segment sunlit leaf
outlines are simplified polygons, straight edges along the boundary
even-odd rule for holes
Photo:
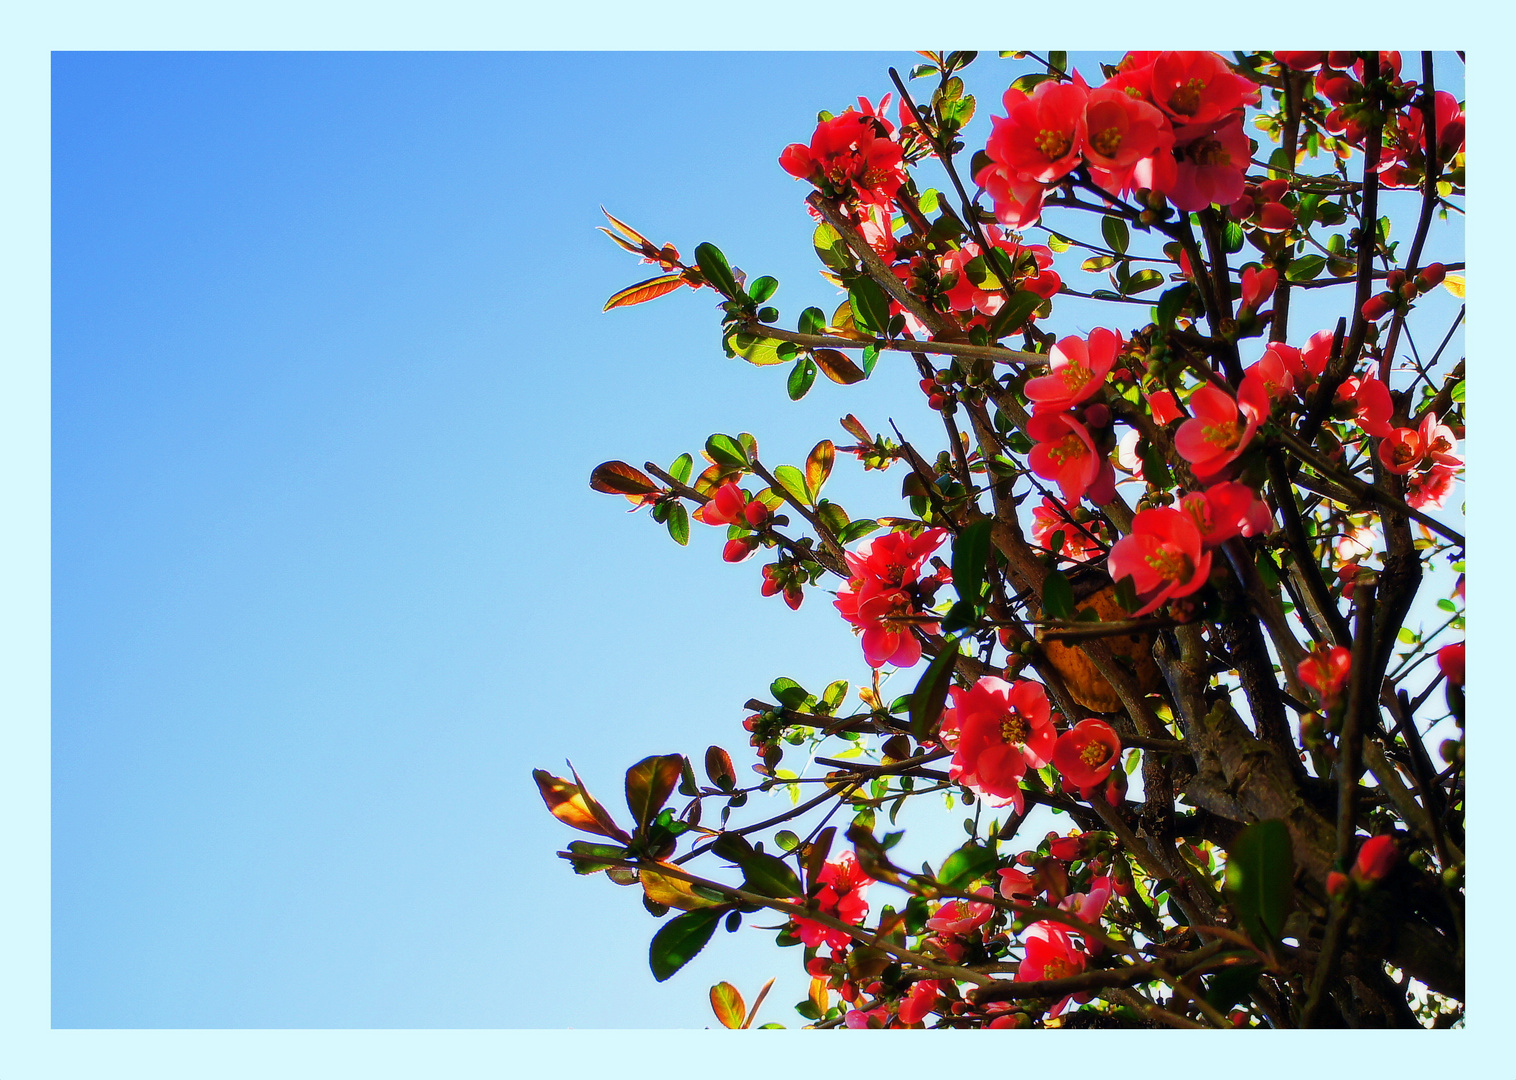
[[[666,294],[686,283],[682,274],[667,274],[638,283],[621,290],[611,296],[604,306],[602,310],[607,311],[617,307],[633,305],[645,302]]]
[[[683,763],[682,755],[672,754],[645,758],[627,770],[625,781],[627,803],[640,833],[652,821],[672,793],[679,779]]]
[[[835,445],[829,440],[824,439],[816,445],[808,456],[805,467],[805,483],[810,501],[814,503],[818,499],[822,488],[830,474],[835,458]]]
[[[746,1017],[746,1007],[741,995],[735,987],[725,981],[710,988],[710,1001],[718,1022],[728,1029],[740,1029]]]
[[[1225,871],[1225,886],[1249,935],[1261,945],[1279,938],[1293,905],[1294,895],[1293,877],[1294,867],[1291,839],[1285,822],[1280,819],[1270,819],[1247,826],[1230,846]]]
[[[661,491],[661,487],[645,474],[627,463],[613,460],[601,464],[592,471],[590,485],[592,489],[599,492],[632,496],[638,496]]]
[[[550,812],[561,821],[573,828],[627,842],[631,838],[616,825],[604,808],[576,783],[553,776],[539,768],[532,774],[541,795]]]
[[[844,385],[848,385],[862,381],[867,377],[864,371],[856,365],[842,352],[830,349],[818,349],[812,354],[817,367],[832,381]]]
[[[655,979],[660,982],[665,981],[691,960],[709,941],[723,914],[722,908],[705,908],[686,912],[665,923],[653,938],[650,947],[650,966]]]

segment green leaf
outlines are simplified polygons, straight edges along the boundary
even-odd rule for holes
[[[1048,54],[1048,63],[1049,67],[1065,73],[1069,73],[1067,55],[1067,51],[1050,51]]]
[[[1229,849],[1225,873],[1225,886],[1250,937],[1259,944],[1266,944],[1279,938],[1293,905],[1294,894],[1293,885],[1294,864],[1291,841],[1287,827],[1282,819],[1270,819],[1249,825],[1238,836]]]
[[[799,469],[791,465],[779,465],[774,470],[774,477],[779,487],[788,495],[796,501],[804,505],[809,503],[804,476]]]
[[[998,863],[997,857],[987,848],[970,842],[949,854],[937,874],[938,881],[948,889],[961,890],[975,880],[989,873]]]
[[[816,508],[819,520],[836,535],[840,535],[850,522],[845,510],[839,505],[822,498]]]
[[[872,519],[863,518],[852,520],[838,535],[839,542],[845,545],[876,531],[881,527],[878,522]]]
[[[650,966],[655,979],[660,982],[665,981],[697,955],[710,939],[725,912],[724,908],[712,907],[685,912],[664,924],[653,938],[650,947]]]
[[[569,860],[575,873],[581,875],[587,875],[606,869],[609,864],[597,859],[625,859],[626,851],[623,847],[597,844],[583,841],[570,841],[567,849],[578,857]]]
[[[798,327],[799,332],[804,334],[819,335],[824,334],[826,327],[826,317],[822,309],[812,306],[803,310],[799,318]]]
[[[688,512],[683,504],[679,502],[671,502],[667,528],[672,539],[682,546],[687,545],[690,533]]]
[[[754,851],[744,856],[739,864],[744,876],[744,890],[778,898],[796,897],[803,894],[803,887],[796,873],[786,862],[775,856]]]
[[[673,791],[679,780],[683,765],[683,755],[673,754],[645,758],[627,770],[625,781],[627,803],[640,833],[654,819]]]
[[[856,324],[861,331],[877,336],[885,336],[889,322],[889,302],[885,293],[871,278],[859,277],[853,281],[849,290],[849,298]]]
[[[980,605],[960,600],[953,604],[941,623],[941,629],[944,634],[950,634],[975,626],[980,616]]]
[[[809,502],[814,503],[819,499],[821,489],[831,473],[835,458],[835,445],[832,441],[823,439],[812,450],[808,456],[805,467],[805,485]]]
[[[824,222],[818,225],[813,235],[813,245],[822,263],[834,272],[851,269],[853,265],[853,257],[839,233],[829,225]]]
[[[693,462],[692,455],[685,453],[679,456],[670,466],[669,473],[678,483],[687,484],[690,476]]]
[[[1286,272],[1286,278],[1292,282],[1302,282],[1312,280],[1320,274],[1327,264],[1324,257],[1312,254],[1307,254],[1296,258],[1292,260]]]
[[[805,689],[794,680],[787,677],[779,677],[773,681],[770,688],[771,692],[780,703],[789,708],[798,709],[809,695]]]
[[[991,546],[991,530],[994,519],[984,518],[965,527],[954,541],[952,551],[952,567],[953,583],[962,601],[972,604],[979,603],[985,578],[985,572]]]
[[[761,304],[772,296],[778,287],[778,281],[770,276],[761,276],[751,285],[748,291],[751,298],[755,303]]]
[[[1017,290],[1001,308],[990,322],[989,333],[992,339],[997,339],[1021,328],[1032,314],[1044,302],[1043,298],[1028,290]]]
[[[1224,1012],[1241,1002],[1251,993],[1264,969],[1264,965],[1257,963],[1237,963],[1222,968],[1211,976],[1209,985],[1204,994],[1205,1000],[1217,1010]],[[1241,958],[1253,954],[1238,952],[1226,954]]]
[[[1125,575],[1115,583],[1115,595],[1118,605],[1127,613],[1135,612],[1141,606],[1137,600],[1134,580],[1131,575]]]
[[[1043,584],[1043,608],[1045,618],[1063,620],[1072,619],[1074,610],[1074,598],[1072,588],[1066,576],[1062,572],[1054,570],[1048,573]]]
[[[735,298],[740,294],[735,278],[723,253],[711,243],[701,243],[695,250],[697,263],[703,275],[718,291],[728,298]]]
[[[1165,280],[1163,274],[1155,269],[1148,268],[1139,271],[1131,275],[1125,283],[1123,290],[1125,294],[1130,295],[1146,291],[1161,285]]]
[[[1224,226],[1223,231],[1223,249],[1228,253],[1236,253],[1243,247],[1244,233],[1240,223],[1228,220]]]
[[[763,336],[739,332],[732,335],[729,340],[729,345],[736,354],[756,366],[771,366],[785,362],[794,355],[786,346],[793,346],[789,343]]]
[[[909,720],[912,733],[918,741],[926,740],[934,733],[947,699],[952,682],[952,675],[959,653],[958,639],[949,639],[928,667],[910,696]]]
[[[842,704],[850,684],[845,680],[836,680],[828,685],[821,697],[821,702],[830,710],[834,711]]]
[[[1112,215],[1107,215],[1102,218],[1101,227],[1103,236],[1108,246],[1119,254],[1125,254],[1129,244],[1129,230],[1125,221],[1119,217]]]
[[[872,373],[880,355],[880,351],[876,345],[871,344],[864,347],[862,354],[862,368],[865,379]]]
[[[801,356],[796,362],[787,379],[787,393],[791,400],[799,400],[804,397],[814,384],[817,372],[817,365],[807,356]]]
[[[1465,380],[1460,380],[1453,388],[1450,394],[1450,398],[1455,402],[1462,404],[1465,400]]]
[[[746,468],[750,466],[750,461],[739,442],[724,434],[717,433],[711,435],[706,442],[706,451],[718,465]]]

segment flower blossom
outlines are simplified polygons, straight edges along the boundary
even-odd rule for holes
[[[1039,683],[1019,679],[1014,684],[986,675],[967,691],[953,688],[958,738],[949,777],[977,792],[993,805],[1013,803],[1020,814],[1025,806],[1019,782],[1027,768],[1043,768],[1048,762],[1057,739],[1045,690]]]
[[[1189,462],[1196,477],[1204,481],[1217,476],[1246,449],[1269,410],[1269,398],[1262,379],[1257,374],[1244,377],[1237,398],[1208,383],[1198,388],[1191,397],[1189,403],[1194,416],[1181,425],[1175,435],[1175,449]]]
[[[873,881],[859,868],[855,852],[849,850],[843,852],[838,858],[825,864],[817,878],[823,885],[814,899],[818,911],[850,924],[859,925],[868,917],[869,906],[863,895]],[[817,948],[824,942],[834,950],[845,948],[852,940],[847,932],[801,916],[795,916],[796,934],[808,948]],[[803,904],[805,898],[794,898],[794,903]]]
[[[1201,535],[1191,515],[1171,507],[1158,507],[1141,510],[1134,516],[1131,532],[1112,547],[1108,560],[1109,572],[1115,581],[1131,576],[1140,606],[1133,617],[1149,614],[1168,600],[1191,595],[1205,584],[1211,570],[1212,552],[1203,552]]]
[[[1025,386],[1026,397],[1033,403],[1034,412],[1058,412],[1070,409],[1098,393],[1114,363],[1121,341],[1119,334],[1103,328],[1097,328],[1091,331],[1087,340],[1072,335],[1061,339],[1051,349],[1049,357],[1049,374],[1030,379]]]
[[[1312,688],[1324,709],[1331,710],[1338,703],[1351,668],[1351,652],[1343,646],[1322,647],[1318,645],[1297,667],[1297,674],[1301,680]]]
[[[902,148],[890,138],[891,125],[880,117],[849,108],[844,113],[819,123],[809,145],[797,143],[789,145],[780,156],[780,165],[793,176],[810,181],[830,194],[841,197],[852,196],[862,203],[892,208],[894,197],[905,180]]]
[[[1040,921],[1027,928],[1023,936],[1025,954],[1015,976],[1016,981],[1038,981],[1065,978],[1085,971],[1089,958],[1066,928],[1056,922]],[[1049,1017],[1057,1017],[1077,995],[1069,995],[1056,1003],[1048,1012]],[[1085,1001],[1089,995],[1082,995]]]
[[[1052,757],[1052,764],[1064,778],[1082,789],[1093,788],[1108,776],[1119,759],[1121,743],[1118,735],[1110,725],[1098,719],[1091,718],[1081,721],[1058,738]]]

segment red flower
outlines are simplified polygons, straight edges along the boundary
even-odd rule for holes
[[[1461,686],[1465,683],[1465,643],[1461,642],[1443,647],[1438,653],[1437,662],[1440,670],[1450,683]]]
[[[958,742],[949,775],[998,805],[1014,803],[1019,814],[1024,809],[1019,781],[1028,766],[1039,769],[1047,764],[1057,739],[1051,720],[1051,708],[1042,685],[1021,679],[1013,684],[992,676],[982,677],[968,692],[953,688],[958,731]]]
[[[1245,375],[1253,375],[1261,382],[1271,402],[1280,400],[1292,393],[1294,388],[1294,379],[1290,365],[1278,347],[1271,345],[1257,362],[1246,369]]]
[[[1160,53],[1155,59],[1151,70],[1149,91],[1155,104],[1179,125],[1178,138],[1183,140],[1187,131],[1213,129],[1245,104],[1259,101],[1259,89],[1246,78],[1236,74],[1220,56],[1211,52],[1172,51]]]
[[[912,985],[906,997],[900,1001],[898,1013],[899,1022],[908,1026],[921,1022],[934,1008],[940,996],[940,983],[936,980],[919,980]]]
[[[1424,454],[1424,448],[1417,430],[1406,428],[1395,428],[1380,441],[1378,453],[1381,462],[1391,473],[1404,474],[1409,472],[1418,465]]]
[[[1108,558],[1108,569],[1115,581],[1130,576],[1141,606],[1133,615],[1140,616],[1152,612],[1167,600],[1192,594],[1204,585],[1210,573],[1212,557],[1210,552],[1203,553],[1200,533],[1190,515],[1169,506],[1140,510],[1134,518],[1131,532],[1114,545]]]
[[[1025,430],[1036,442],[1027,457],[1034,474],[1058,483],[1066,504],[1077,503],[1101,476],[1103,462],[1109,467],[1109,463],[1098,451],[1088,428],[1069,413],[1040,412],[1032,415]]]
[[[1053,346],[1049,359],[1049,374],[1028,380],[1025,392],[1036,413],[1065,411],[1095,395],[1101,389],[1122,342],[1118,334],[1103,328],[1091,330],[1087,341],[1075,336],[1064,337]]]
[[[1058,738],[1053,752],[1052,764],[1067,779],[1081,788],[1093,788],[1107,777],[1118,760],[1121,749],[1120,739],[1112,727],[1103,721],[1092,718],[1081,721]]]
[[[915,536],[903,531],[890,532],[865,540],[852,552],[845,553],[847,564],[855,578],[862,578],[882,587],[897,587],[911,584],[917,580],[920,570],[932,553],[941,545],[947,534],[944,528],[933,528]]]
[[[732,481],[727,481],[715,490],[707,502],[696,511],[696,516],[706,524],[715,525],[729,525],[743,520],[748,502],[748,496]]]
[[[1351,668],[1351,652],[1343,646],[1324,647],[1319,645],[1297,666],[1297,673],[1300,679],[1314,690],[1323,708],[1329,710],[1337,704]]]
[[[762,567],[763,579],[760,590],[762,595],[766,597],[774,595],[782,590],[785,602],[793,610],[798,610],[803,600],[802,576],[792,568],[787,568],[777,564],[769,564]]]
[[[1194,416],[1179,427],[1175,437],[1175,448],[1190,464],[1195,475],[1203,481],[1216,476],[1245,450],[1269,408],[1269,398],[1262,379],[1255,375],[1245,377],[1237,399],[1209,383],[1194,391],[1189,403]]]
[[[1444,506],[1452,490],[1456,472],[1453,468],[1441,465],[1433,465],[1430,469],[1417,473],[1410,474],[1407,479],[1406,502],[1415,509],[1439,509]]]
[[[1212,204],[1230,205],[1241,195],[1245,186],[1245,174],[1251,155],[1250,143],[1239,117],[1213,133],[1202,134],[1184,146],[1179,157],[1176,178],[1165,194],[1174,207],[1185,211],[1198,211]]]
[[[1023,937],[1025,953],[1015,976],[1015,981],[1037,981],[1064,978],[1083,972],[1088,962],[1088,956],[1074,940],[1069,931],[1060,924],[1043,921],[1028,927]],[[1056,1018],[1076,995],[1070,995],[1057,1002],[1047,1013]]]
[[[1047,186],[1033,181],[1026,181],[1015,176],[1009,166],[991,162],[974,175],[976,181],[993,200],[997,221],[1013,229],[1020,229],[1035,223],[1039,218]]]
[[[937,910],[933,917],[926,921],[926,927],[940,934],[965,935],[970,934],[989,921],[996,909],[992,903],[977,902],[959,898],[946,901]],[[993,890],[988,887],[982,887],[976,891],[976,896],[993,897]]]
[[[814,900],[819,911],[850,924],[860,925],[869,914],[869,906],[863,895],[873,880],[860,870],[854,851],[843,851],[837,860],[826,863],[818,876],[822,886]],[[796,934],[808,948],[817,948],[824,942],[834,950],[847,946],[853,940],[846,932],[800,916],[795,916]],[[794,898],[793,903],[804,904],[804,898]]]
[[[1385,438],[1392,433],[1391,419],[1393,414],[1393,404],[1387,386],[1376,378],[1366,377],[1359,382],[1355,396],[1356,402],[1356,421],[1363,431],[1378,438]]]
[[[891,128],[886,120],[850,109],[840,115],[819,124],[808,147],[802,144],[792,144],[783,151],[779,159],[782,169],[797,177],[808,180],[837,197],[853,197],[862,203],[889,206],[905,178],[902,149],[889,138]]]
[[[1180,508],[1192,517],[1201,536],[1203,548],[1213,548],[1238,535],[1251,536],[1269,532],[1273,527],[1273,516],[1268,504],[1251,488],[1239,482],[1228,481],[1212,485],[1202,493],[1192,493],[1181,498]]]
[[[1039,892],[1032,877],[1024,872],[1013,868],[1005,868],[996,871],[1000,878],[999,893],[1004,899],[1014,901],[1020,900],[1029,901]]]
[[[1078,562],[1088,561],[1102,553],[1105,549],[1098,540],[1097,523],[1093,521],[1077,523],[1069,521],[1075,503],[1062,507],[1051,499],[1044,497],[1040,505],[1034,508],[1032,531],[1034,542],[1046,549],[1051,549],[1053,534],[1062,530],[1064,538],[1062,552],[1063,557]]]
[[[1464,460],[1455,454],[1457,447],[1457,440],[1451,429],[1442,423],[1436,416],[1429,412],[1423,419],[1418,429],[1418,434],[1423,450],[1424,456],[1440,466],[1461,466]]]
[[[1020,181],[1047,184],[1057,181],[1078,166],[1086,137],[1085,104],[1090,92],[1083,84],[1048,81],[1039,84],[1030,96],[1014,88],[1007,89],[1002,100],[1008,116],[992,118],[992,131],[984,150],[992,162],[1008,170],[1010,177]]]
[[[1277,284],[1278,272],[1273,268],[1256,269],[1250,266],[1244,269],[1241,278],[1241,292],[1242,309],[1249,312],[1254,311],[1271,296]]]
[[[1184,415],[1180,410],[1174,395],[1171,391],[1164,390],[1151,393],[1145,396],[1153,421],[1163,427]]]
[[[1124,195],[1134,187],[1134,172],[1138,162],[1157,154],[1169,155],[1174,139],[1169,123],[1157,108],[1115,86],[1107,85],[1091,91],[1085,105],[1086,140],[1084,155],[1096,183],[1111,194]]]

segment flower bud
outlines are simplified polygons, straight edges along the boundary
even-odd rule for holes
[[[755,500],[748,503],[745,507],[743,513],[748,524],[754,528],[759,528],[768,518],[768,508],[761,503]]]
[[[751,556],[758,545],[757,537],[748,536],[735,538],[728,541],[723,549],[723,560],[730,563],[740,562]]]
[[[1371,297],[1362,305],[1361,312],[1364,318],[1370,322],[1376,322],[1383,318],[1391,312],[1395,305],[1395,296],[1389,292],[1381,292]]]
[[[1353,877],[1361,883],[1374,883],[1383,879],[1393,868],[1398,858],[1398,853],[1393,836],[1387,834],[1369,838],[1360,849],[1353,868]]]
[[[1440,263],[1432,263],[1422,269],[1419,273],[1416,280],[1418,290],[1424,292],[1429,290],[1442,283],[1446,275],[1445,267]]]
[[[1346,874],[1333,870],[1328,873],[1326,880],[1326,889],[1329,896],[1337,898],[1343,895],[1349,887],[1350,883]]]
[[[1257,187],[1264,202],[1278,202],[1288,192],[1290,182],[1286,177],[1263,182]]]

